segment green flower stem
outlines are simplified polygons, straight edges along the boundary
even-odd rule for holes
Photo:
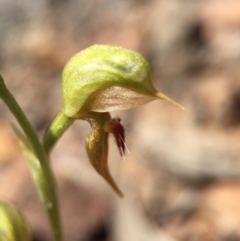
[[[68,128],[72,123],[73,123],[74,119],[66,116],[63,112],[62,109],[57,115],[49,126],[45,133],[43,141],[43,146],[47,154],[49,154],[51,150],[56,143],[57,141]]]
[[[17,120],[19,124],[22,128],[30,143],[34,151],[36,156],[35,160],[30,159],[29,161],[31,172],[33,177],[42,176],[43,180],[37,180],[40,182],[36,184],[36,178],[34,178],[38,193],[43,204],[47,212],[51,226],[53,238],[54,241],[61,241],[62,239],[61,225],[60,223],[58,202],[56,193],[55,188],[55,181],[53,175],[51,171],[49,159],[40,142],[35,131],[27,118],[23,112],[15,99],[9,91],[6,86],[1,75],[0,77],[0,97],[8,107]],[[40,168],[32,168],[37,165]],[[36,173],[37,169],[40,173]],[[31,161],[35,161],[33,164]]]

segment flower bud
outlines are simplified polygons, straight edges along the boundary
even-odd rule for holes
[[[155,89],[152,83],[151,74],[151,69],[147,61],[139,54],[133,51],[120,47],[116,47],[104,45],[95,45],[78,53],[72,57],[64,67],[62,79],[63,91],[63,111],[67,117],[75,117],[90,111],[101,112],[107,112],[132,108],[156,99],[163,99],[182,108],[180,105]]]
[[[30,241],[31,239],[30,229],[29,226],[23,216],[18,212],[14,206],[6,202],[2,201],[0,201],[0,240],[15,241]]]

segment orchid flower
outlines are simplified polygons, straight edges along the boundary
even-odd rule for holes
[[[66,130],[74,121],[79,119],[88,121],[92,127],[86,140],[85,145],[89,160],[98,173],[104,177],[120,197],[124,196],[115,183],[109,172],[107,160],[108,156],[108,137],[110,132],[114,135],[120,154],[124,155],[125,150],[124,141],[124,129],[120,122],[120,119],[112,118],[108,112],[112,111],[129,109],[158,99],[165,100],[183,109],[183,107],[162,93],[157,91],[152,83],[151,70],[149,63],[139,54],[126,48],[103,45],[95,45],[81,51],[75,55],[68,61],[63,70],[62,83],[63,107],[50,125],[45,134],[43,146],[48,154],[56,142]]]

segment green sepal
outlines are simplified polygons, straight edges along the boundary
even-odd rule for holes
[[[105,45],[94,45],[75,54],[67,63],[64,68],[62,78],[63,100],[63,111],[67,116],[72,117],[78,116],[86,113],[90,111],[99,112],[106,112],[119,110],[123,110],[135,107],[157,99],[163,99],[180,107],[180,105],[156,90],[152,83],[150,64],[138,53],[124,48]]]

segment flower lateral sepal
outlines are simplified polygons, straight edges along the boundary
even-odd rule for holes
[[[83,119],[87,121],[88,121],[91,126],[91,128],[85,142],[85,146],[88,156],[89,159],[92,165],[95,169],[110,185],[118,195],[120,198],[124,197],[123,193],[122,192],[116,184],[111,175],[109,171],[108,164],[108,139],[109,133],[104,130],[104,126],[106,122],[107,122],[112,119],[111,118],[109,113],[105,113],[89,112]]]

